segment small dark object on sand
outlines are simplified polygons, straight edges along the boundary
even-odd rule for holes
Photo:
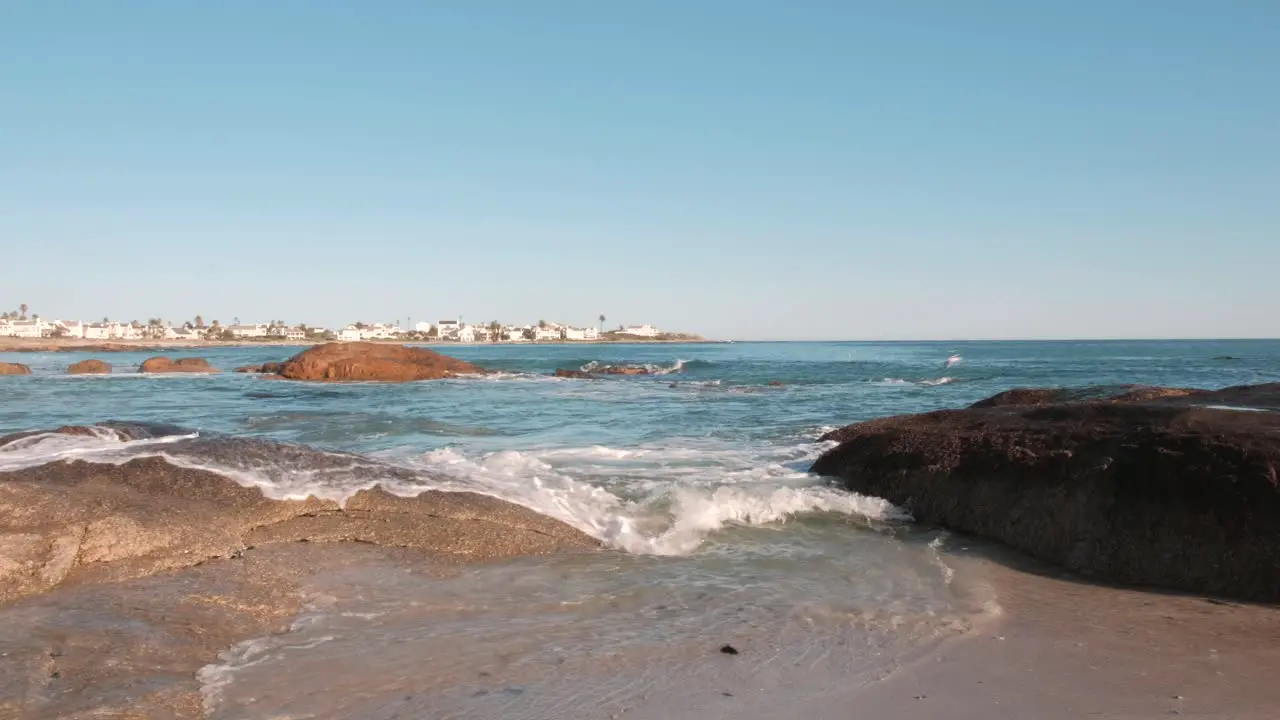
[[[772,387],[784,387],[784,382],[777,380],[773,380],[769,382],[768,381],[767,386]]]
[[[736,648],[731,645],[726,644],[720,648],[720,652],[724,654],[731,655],[736,655],[740,653]]]
[[[1213,359],[1217,360],[1221,360],[1228,361],[1241,359],[1235,356],[1225,355],[1221,355],[1223,356],[1218,356]]]

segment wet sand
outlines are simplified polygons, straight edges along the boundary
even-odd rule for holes
[[[1280,666],[1280,609],[1102,586],[1019,569],[980,556],[948,557],[962,592],[978,595],[993,591],[1001,609],[960,636],[921,646],[912,657],[898,657],[899,667],[871,678],[840,678],[821,662],[808,667],[811,674],[799,677],[747,642],[740,656],[724,656],[711,647],[673,645],[671,653],[697,656],[698,670],[660,692],[646,691],[625,702],[624,718],[776,719],[786,717],[823,718],[1151,718],[1175,716],[1273,719],[1280,704],[1280,686],[1270,680]],[[196,673],[238,642],[286,631],[314,594],[317,577],[360,576],[371,568],[415,574],[432,583],[455,574],[460,566],[420,551],[350,543],[293,543],[248,550],[240,557],[119,583],[67,586],[0,606],[0,718],[194,718],[206,716]],[[664,687],[650,675],[654,666],[584,657],[567,659],[562,672],[580,703],[558,706],[556,718],[594,718],[630,686]],[[499,692],[503,718],[549,717],[516,687]],[[477,668],[457,666],[457,678],[419,678],[406,692],[472,691],[460,679]],[[513,648],[541,642],[512,629]],[[347,677],[308,677],[318,685],[348,682]],[[447,713],[449,717],[489,717],[464,710]],[[276,683],[272,700],[291,697]],[[376,717],[392,717],[395,708],[388,706]],[[257,679],[271,688],[270,675]]]
[[[890,719],[1098,718],[1154,718],[1175,716],[1269,720],[1280,716],[1280,685],[1273,680],[1280,667],[1280,608],[1228,602],[1201,597],[1095,585],[1039,567],[1034,573],[985,558],[971,557],[954,561],[960,581],[988,584],[999,599],[1002,614],[966,637],[950,641],[886,679],[848,697],[846,707],[858,707],[858,716]],[[805,717],[842,717],[837,703],[807,709]],[[1014,564],[1032,568],[1027,561],[1015,560]]]
[[[372,562],[392,562],[447,573],[448,560],[410,549],[387,548],[361,543],[292,543],[253,549],[235,559],[214,560],[194,567],[118,583],[67,586],[0,606],[0,718],[198,718],[204,716],[197,671],[217,659],[218,653],[244,639],[285,631],[302,606],[301,580],[314,573]]]

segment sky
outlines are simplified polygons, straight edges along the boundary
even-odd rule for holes
[[[44,317],[305,322],[315,325],[454,318],[475,321],[647,324],[723,339],[858,339],[1280,337],[1280,2],[1269,0],[822,1],[816,0],[468,0],[347,2],[228,0],[223,2],[0,0],[0,307],[27,305]]]

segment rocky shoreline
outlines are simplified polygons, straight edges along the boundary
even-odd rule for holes
[[[232,558],[251,548],[270,544],[298,542],[356,542],[415,549],[456,560],[477,560],[596,548],[600,543],[565,524],[510,503],[474,493],[428,491],[414,497],[399,497],[376,487],[360,491],[342,503],[310,497],[304,500],[275,500],[213,472],[174,466],[161,457],[143,457],[121,463],[59,462],[0,473],[0,603],[65,585],[118,581],[196,565],[216,558]],[[31,439],[31,432],[0,438],[0,446]],[[67,434],[99,434],[105,430],[74,427],[57,431]],[[127,425],[108,431],[134,437]]]
[[[1212,391],[1136,387],[1083,390],[1022,389],[1009,391],[962,409],[894,417],[854,424],[827,434],[823,439],[840,443],[813,463],[812,470],[846,489],[883,498],[908,510],[917,521],[989,538],[1084,575],[1106,582],[1166,588],[1267,602],[1280,600],[1280,383]]]
[[[58,461],[0,473],[0,648],[0,717],[203,717],[198,670],[237,642],[286,629],[306,599],[306,577],[376,562],[425,573],[452,572],[459,564],[552,553],[596,551],[600,542],[563,523],[494,497],[466,492],[427,491],[410,498],[394,495],[377,486],[356,492],[341,503],[326,499],[276,500],[214,472],[176,466],[156,455],[119,462]],[[54,435],[83,436],[125,442],[184,434],[181,428],[109,422],[98,427],[71,426],[48,432],[30,431],[0,437],[0,450],[25,447]],[[191,439],[212,457],[284,450],[252,439]]]

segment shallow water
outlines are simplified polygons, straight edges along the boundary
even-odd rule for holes
[[[0,378],[0,433],[117,418],[174,424],[193,431],[126,443],[110,438],[38,437],[0,449],[0,470],[71,457],[108,462],[157,453],[176,463],[215,470],[276,497],[343,497],[376,483],[403,495],[429,488],[465,489],[503,497],[567,522],[603,540],[612,551],[469,568],[441,581],[402,567],[371,567],[312,578],[310,608],[290,634],[244,642],[203,673],[208,707],[216,717],[587,717],[660,717],[671,714],[757,716],[789,694],[821,695],[881,676],[933,641],[962,632],[999,604],[975,589],[955,586],[933,535],[905,528],[898,511],[882,501],[833,490],[807,472],[824,429],[867,418],[964,405],[1013,386],[1141,384],[1212,387],[1280,380],[1280,341],[1218,342],[968,343],[865,343],[456,347],[449,353],[503,372],[496,377],[405,384],[310,385],[235,375],[144,377],[131,372],[144,354],[101,355],[117,366],[113,376],[72,378],[59,373],[82,354],[11,354],[0,359],[30,364],[32,377]],[[556,367],[577,368],[593,363],[649,364],[661,374],[589,381],[548,378]],[[224,348],[195,352],[222,368],[284,358],[291,348]],[[735,656],[718,652],[726,642],[743,651]]]

